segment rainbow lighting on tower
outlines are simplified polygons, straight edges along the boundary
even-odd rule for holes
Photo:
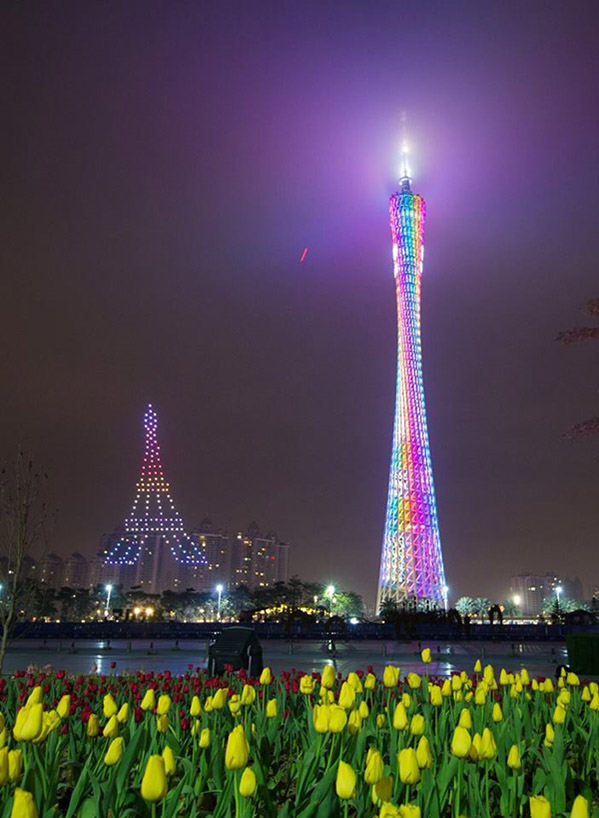
[[[145,450],[135,498],[131,512],[124,522],[121,534],[106,556],[105,563],[112,566],[136,566],[139,577],[131,576],[136,585],[138,581],[154,590],[174,579],[173,571],[177,569],[176,564],[199,565],[207,564],[202,549],[185,531],[182,519],[173,502],[169,485],[164,476],[157,436],[157,414],[149,404],[144,415]]]
[[[386,517],[377,598],[377,611],[385,601],[399,602],[404,599],[425,598],[438,605],[447,604],[447,593],[440,539],[427,426],[422,371],[421,320],[421,277],[423,268],[425,203],[421,196],[412,192],[407,156],[407,146],[403,144],[400,189],[391,196],[389,208],[397,305],[398,331],[396,401]]]

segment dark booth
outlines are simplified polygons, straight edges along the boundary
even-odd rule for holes
[[[231,665],[234,670],[245,669],[251,677],[257,677],[263,670],[262,648],[253,628],[235,626],[223,630],[209,646],[208,651],[208,672],[213,675],[222,674],[225,669],[225,664]]]

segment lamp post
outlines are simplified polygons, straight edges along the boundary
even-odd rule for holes
[[[561,585],[557,585],[555,588],[556,597],[558,606],[559,608],[560,598],[561,594],[563,589],[562,589]]]
[[[218,594],[217,605],[217,621],[220,621],[221,613],[221,600],[223,588],[223,584],[219,584],[216,586],[216,590]]]
[[[105,618],[108,618],[110,613],[110,603],[112,591],[113,587],[112,584],[106,584],[105,589],[107,594],[105,612]]]
[[[329,616],[331,616],[333,599],[336,590],[334,585],[329,585],[326,589],[325,593],[329,600]]]
[[[448,595],[449,587],[446,585],[444,585],[443,588],[444,605],[446,613],[448,610]]]

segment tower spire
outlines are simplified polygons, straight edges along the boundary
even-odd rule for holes
[[[399,182],[402,192],[411,192],[411,178],[408,158],[409,150],[407,136],[407,116],[405,111],[402,111],[401,118],[401,153],[400,176]]]

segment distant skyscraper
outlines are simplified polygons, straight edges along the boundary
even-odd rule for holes
[[[197,542],[185,532],[183,521],[172,500],[169,486],[164,476],[157,437],[157,415],[150,404],[144,416],[145,440],[145,450],[136,495],[131,512],[125,520],[121,531],[112,538],[104,561],[108,569],[107,578],[113,578],[127,586],[139,586],[149,592],[155,593],[180,586],[181,567],[205,564],[205,558]],[[116,573],[109,577],[110,568]]]
[[[421,196],[412,192],[405,147],[404,146],[400,191],[393,194],[390,200],[390,219],[397,306],[398,330],[396,400],[386,518],[377,597],[377,611],[385,600],[397,601],[411,597],[427,598],[439,604],[445,602],[447,593],[439,531],[426,417],[422,370],[421,325],[421,278],[423,265],[425,204]]]
[[[180,578],[181,589],[192,588],[198,591],[208,590],[213,591],[217,584],[228,586],[231,581],[231,547],[228,534],[222,530],[215,530],[210,518],[204,518],[197,529],[192,530],[191,534],[197,542],[205,558],[205,563],[186,566],[182,566],[182,574]]]
[[[278,582],[286,582],[288,578],[288,558],[289,546],[279,541],[276,534],[272,532],[262,535],[255,521],[248,528],[246,533],[239,533],[233,544],[232,565],[231,577],[234,585],[247,585],[251,590],[271,586]]]

